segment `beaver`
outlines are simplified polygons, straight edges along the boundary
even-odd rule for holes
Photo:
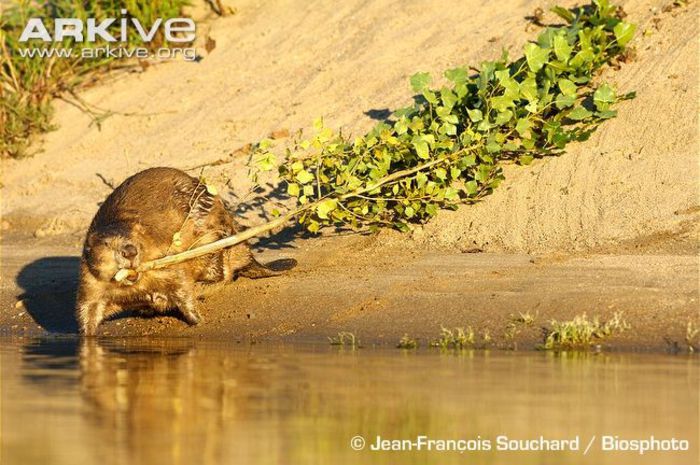
[[[195,306],[195,282],[208,284],[231,281],[240,276],[255,278],[275,276],[297,264],[293,259],[280,260],[266,266],[255,260],[248,244],[243,243],[194,259],[165,268],[138,273],[127,273],[119,270],[134,270],[143,262],[180,252],[212,242],[237,233],[241,228],[221,198],[200,180],[178,169],[159,167],[144,170],[128,178],[111,193],[100,207],[91,223],[85,239],[81,260],[76,312],[81,334],[94,335],[100,323],[106,318],[125,309],[134,310],[146,314],[156,314],[177,310],[188,325],[197,325],[202,320]]]

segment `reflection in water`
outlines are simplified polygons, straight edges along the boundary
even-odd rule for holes
[[[397,350],[364,350],[343,353],[328,348],[235,346],[182,339],[124,339],[107,341],[37,340],[23,345],[8,341],[0,349],[2,384],[2,463],[198,464],[384,463],[697,463],[698,412],[698,362],[693,358],[659,356],[465,352],[457,355],[434,352],[405,353]],[[603,453],[595,446],[586,458],[579,452],[520,453],[472,452],[355,452],[350,447],[350,439],[359,433],[373,443],[377,435],[390,439],[411,439],[424,434],[434,438],[494,439],[500,433],[516,439],[546,437],[563,439],[580,435],[583,448],[592,435],[617,435],[625,438],[672,437],[690,439],[692,451],[681,453]]]

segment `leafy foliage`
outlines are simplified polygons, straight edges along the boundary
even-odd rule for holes
[[[317,232],[322,226],[339,225],[355,228],[388,226],[407,231],[411,222],[426,222],[442,208],[455,208],[462,203],[476,201],[496,188],[503,179],[501,165],[508,160],[527,165],[535,158],[560,153],[570,141],[586,141],[599,124],[616,115],[612,104],[635,94],[620,95],[607,83],[595,86],[593,80],[600,68],[622,54],[636,27],[615,16],[617,9],[604,0],[596,0],[590,5],[569,10],[558,7],[553,10],[569,24],[561,27],[547,27],[534,43],[525,45],[523,57],[509,63],[506,52],[499,60],[481,63],[479,74],[471,75],[466,67],[445,71],[444,76],[451,84],[437,88],[430,87],[433,78],[427,73],[416,73],[409,82],[419,97],[414,105],[395,111],[391,121],[380,123],[364,136],[351,139],[326,127],[320,119],[314,122],[313,137],[295,141],[278,168],[281,179],[287,183],[287,193],[297,201],[298,209],[291,214],[310,231]],[[263,140],[252,155],[254,179],[260,171],[273,170],[278,162],[271,150],[272,140]]]

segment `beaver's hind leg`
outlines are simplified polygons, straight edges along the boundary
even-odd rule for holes
[[[178,279],[172,282],[171,287],[162,295],[167,295],[167,301],[172,303],[172,307],[177,307],[181,314],[185,322],[192,326],[199,324],[203,320],[196,308],[194,293],[194,281],[184,273],[178,273]]]

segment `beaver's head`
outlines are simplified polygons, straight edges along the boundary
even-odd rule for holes
[[[99,231],[93,231],[89,232],[85,242],[83,256],[90,271],[98,280],[118,282],[113,279],[121,269],[136,269],[141,262],[143,248],[135,233],[116,226]],[[120,285],[129,286],[134,284],[140,279],[140,274],[136,273],[118,281]]]

